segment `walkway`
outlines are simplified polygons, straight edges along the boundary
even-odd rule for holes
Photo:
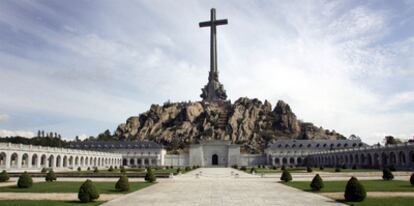
[[[312,206],[338,206],[343,205],[323,196],[301,191],[284,185],[277,182],[276,178],[261,178],[258,176],[251,175],[229,168],[201,168],[183,175],[162,181],[150,187],[126,195],[103,204],[103,206],[116,206],[120,205],[124,206],[133,205],[158,206],[231,206],[245,206],[258,205],[265,206],[269,205],[276,206],[297,206],[301,205]],[[237,172],[239,177],[234,177]],[[196,174],[200,175],[196,179]]]

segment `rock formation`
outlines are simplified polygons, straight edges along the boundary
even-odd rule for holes
[[[149,111],[127,119],[126,123],[120,124],[115,132],[116,136],[121,139],[129,139],[152,140],[162,144],[170,151],[179,151],[187,147],[188,144],[197,143],[201,140],[215,139],[226,140],[242,145],[242,152],[253,153],[262,152],[266,148],[267,144],[279,139],[344,139],[345,137],[333,131],[325,130],[312,124],[297,120],[296,116],[292,111],[289,105],[282,101],[278,101],[273,110],[271,105],[267,100],[263,103],[257,99],[240,98],[232,104],[228,101],[206,102],[208,101],[197,102],[167,103],[163,105],[152,105]]]

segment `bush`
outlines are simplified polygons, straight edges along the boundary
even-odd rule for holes
[[[384,169],[383,170],[383,177],[382,175],[383,180],[392,180],[394,177],[390,169],[386,168]]]
[[[87,171],[90,171],[90,167],[89,168],[88,166]]]
[[[413,185],[414,187],[414,174],[413,172],[410,178],[410,182],[412,186]]]
[[[342,169],[347,169],[347,166],[346,165],[342,165]]]
[[[154,182],[156,181],[156,177],[155,176],[150,168],[149,169],[148,167],[147,172],[145,176],[145,181],[150,182]]]
[[[257,173],[256,169],[257,168],[253,167],[250,169],[250,173],[254,173],[252,172]]]
[[[116,170],[119,168],[116,166],[113,168]]]
[[[122,173],[126,173],[125,167],[124,166],[120,166],[120,172]]]
[[[341,172],[341,170],[338,166],[336,169],[335,167],[335,172]]]
[[[310,186],[311,187],[313,191],[320,191],[324,186],[324,184],[322,178],[318,175],[320,174],[316,174],[311,183]]]
[[[313,171],[312,168],[308,166],[307,169],[308,174],[309,173]]]
[[[52,182],[57,180],[57,178],[53,170],[50,170],[46,175],[45,180],[48,182]]]
[[[41,171],[41,173],[45,173],[49,171],[48,170],[47,168],[42,168]]]
[[[114,171],[114,170],[113,166],[110,166],[108,170],[110,172]]]
[[[95,167],[93,172],[96,173],[100,172],[99,171],[97,167]]]
[[[115,185],[115,189],[119,192],[129,191],[130,189],[129,180],[128,182],[128,177],[124,175],[125,176],[121,176]]]
[[[18,180],[17,185],[20,188],[30,188],[32,186],[33,182],[32,178],[27,172],[23,172],[25,173],[21,174]]]
[[[365,199],[366,195],[366,193],[365,189],[362,184],[361,185],[357,178],[353,177],[351,177],[346,186],[345,192],[344,196],[346,201],[359,202]]]
[[[290,173],[288,172],[290,171],[285,170],[284,169],[280,178],[280,180],[285,181],[283,182],[288,182],[292,180],[292,177]]]
[[[181,172],[181,168],[179,167],[178,166],[176,173],[177,171],[177,174]]]
[[[325,167],[321,166],[319,168],[321,171],[325,169],[323,168]]]
[[[277,167],[276,166],[272,166],[273,171],[274,170],[277,170]]]
[[[236,164],[231,166],[233,167],[231,168],[238,169],[238,165]]]
[[[77,170],[78,171],[80,172],[81,171],[81,167],[78,167]]]
[[[245,171],[247,171],[247,167],[246,166],[242,166],[240,169],[240,170]]]
[[[388,167],[390,171],[396,171],[396,169],[394,165],[391,165]]]
[[[3,170],[0,174],[0,182],[7,182],[9,180],[9,176],[6,170]]]
[[[198,166],[194,165],[192,167],[193,171],[195,169],[197,169],[197,167]]]
[[[282,171],[286,170],[286,166],[284,164],[281,168]]]
[[[355,166],[354,164],[352,167],[352,170],[356,170],[357,168],[356,164]]]
[[[191,170],[191,167],[187,166],[186,165],[185,170],[186,172]]]
[[[84,203],[91,202],[99,198],[99,193],[91,180],[88,179],[82,184],[79,190],[78,197],[79,200]]]

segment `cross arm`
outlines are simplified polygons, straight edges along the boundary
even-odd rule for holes
[[[227,19],[223,19],[221,20],[217,20],[213,21],[214,25],[223,25],[228,24],[228,20]],[[212,21],[207,21],[205,22],[200,22],[199,25],[201,27],[208,27],[212,26]]]

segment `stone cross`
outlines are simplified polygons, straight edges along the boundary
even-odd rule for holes
[[[210,30],[211,31],[210,38],[210,72],[214,74],[215,73],[217,73],[217,51],[216,32],[216,26],[223,25],[224,25],[228,23],[227,19],[216,20],[216,13],[214,8],[212,8],[211,11],[211,17],[210,21],[202,22],[199,23],[199,26],[202,27],[211,27]]]

